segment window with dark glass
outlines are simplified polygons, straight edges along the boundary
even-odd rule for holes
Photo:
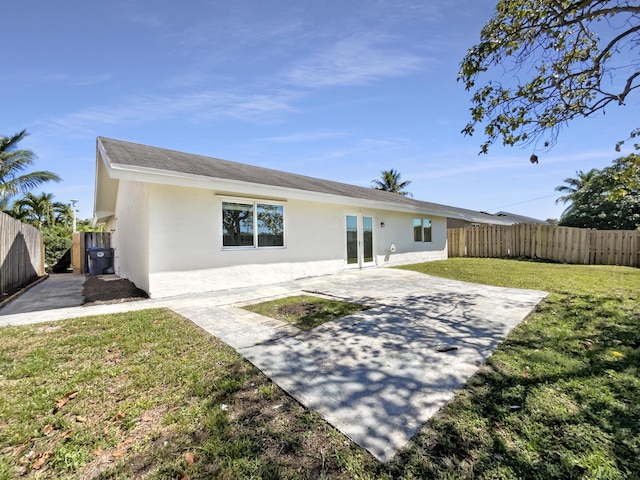
[[[222,209],[223,247],[284,247],[284,229],[283,206],[263,203],[223,202]]]
[[[254,230],[253,205],[239,203],[223,202],[223,246],[254,246]]]
[[[414,242],[432,242],[432,223],[430,219],[424,218],[415,218],[413,221],[413,230]]]

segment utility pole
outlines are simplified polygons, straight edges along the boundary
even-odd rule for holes
[[[77,210],[76,209],[76,205],[78,202],[78,200],[77,200],[71,199],[73,200],[70,200],[72,205],[73,223],[73,227],[72,229],[73,233],[76,233],[77,228],[76,215]]]

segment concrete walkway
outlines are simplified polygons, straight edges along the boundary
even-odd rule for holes
[[[59,274],[50,274],[46,279],[34,286],[26,292],[13,300],[0,309],[0,315],[8,315],[79,306],[83,304],[84,298],[82,293],[85,280],[85,275]]]
[[[70,308],[0,316],[0,326],[159,307],[169,308],[186,317],[237,350],[303,405],[319,412],[326,420],[380,460],[388,461],[404,446],[424,423],[460,389],[504,337],[546,296],[544,292],[493,287],[454,281],[402,270],[379,268],[306,279],[269,286],[100,306]],[[317,327],[307,333],[289,325],[243,310],[239,306],[304,292],[313,292],[369,305],[370,309]]]

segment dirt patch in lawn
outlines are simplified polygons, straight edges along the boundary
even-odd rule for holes
[[[113,276],[88,276],[83,288],[84,304],[86,305],[120,303],[140,300],[148,298],[147,293],[139,288],[132,282],[126,279]]]
[[[299,317],[303,317],[315,314],[323,310],[324,306],[323,304],[316,303],[302,300],[298,303],[286,305],[284,305],[278,309],[278,314],[285,317],[290,315]]]
[[[250,311],[286,322],[290,323],[300,329],[307,331],[326,322],[350,315],[363,310],[367,310],[369,307],[362,305],[335,299],[330,299],[307,295],[299,295],[242,307]]]

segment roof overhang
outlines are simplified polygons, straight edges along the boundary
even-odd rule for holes
[[[112,163],[108,169],[108,174],[111,180],[110,184],[103,186],[107,190],[114,185],[117,189],[117,180],[126,180],[166,185],[205,189],[214,191],[220,195],[239,196],[257,196],[267,199],[298,200],[373,209],[398,211],[445,217],[450,215],[445,212],[409,205],[324,193],[270,185],[264,185],[250,182],[196,175],[171,171]],[[459,213],[451,212],[458,217]]]
[[[94,212],[94,223],[103,223],[115,214],[118,186],[120,180],[203,189],[214,191],[217,195],[255,197],[278,200],[297,200],[345,206],[351,208],[384,210],[429,216],[455,218],[471,222],[505,224],[511,223],[489,215],[485,216],[478,212],[426,202],[412,202],[400,197],[397,202],[302,189],[297,188],[210,176],[115,162],[110,159],[100,140],[98,138],[96,157],[96,178]]]
[[[104,223],[110,217],[114,215],[115,211],[119,179],[115,177],[109,164],[106,154],[98,141],[96,152],[96,172],[94,196],[93,225]]]

